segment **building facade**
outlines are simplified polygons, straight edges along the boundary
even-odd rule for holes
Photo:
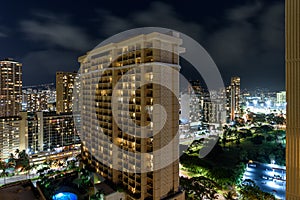
[[[276,103],[281,104],[287,103],[286,102],[286,91],[282,91],[277,93],[276,94]]]
[[[240,97],[241,93],[240,92],[240,77],[232,77],[230,86],[226,88],[227,108],[228,114],[230,121],[233,121],[235,118],[236,117],[240,116],[241,112],[240,107]]]
[[[286,200],[296,200],[300,199],[300,130],[300,71],[300,19],[300,4],[298,0],[286,0],[285,9],[286,13],[285,17],[286,23],[286,56],[286,87],[287,109],[287,116],[286,139],[286,169],[287,175]]]
[[[0,117],[0,158],[3,159],[7,158],[11,155],[10,154],[15,152],[15,150],[20,149],[20,138],[21,140],[20,131],[20,117],[18,116],[14,116],[12,117]]]
[[[22,150],[26,150],[27,153],[32,154],[48,151],[60,151],[65,148],[79,146],[81,142],[78,134],[75,129],[74,122],[72,114],[59,114],[59,115],[54,112],[20,112],[19,116],[5,117],[0,117],[0,159],[4,159],[9,157],[10,153],[14,153],[16,149]]]
[[[74,122],[72,114],[57,114],[54,112],[21,112],[20,132],[23,134],[24,132],[24,138],[21,143],[20,149],[25,149],[32,153],[36,153],[44,151],[52,151],[56,149],[65,147],[66,146],[70,146],[76,144],[80,144],[80,139],[75,129]]]
[[[9,58],[10,59],[5,59],[0,61],[0,116],[17,116],[21,110],[22,94],[22,64]]]
[[[22,111],[33,112],[46,111],[50,108],[48,106],[49,96],[49,92],[46,90],[41,91],[32,89],[28,88],[30,89],[22,90]]]
[[[73,102],[73,96],[74,82],[76,77],[76,73],[72,72],[57,72],[56,75],[56,110],[58,114],[61,113],[68,113],[72,112]]]
[[[80,57],[81,71],[80,80],[84,106],[81,110],[81,129],[84,133],[82,150],[83,162],[85,166],[90,165],[102,176],[114,184],[121,185],[127,193],[126,199],[161,199],[171,197],[168,199],[184,199],[184,194],[179,191],[179,174],[178,149],[179,139],[176,135],[178,130],[179,116],[179,105],[177,97],[179,93],[179,58],[178,53],[180,49],[181,39],[174,35],[167,35],[154,32],[146,35],[139,35],[117,43],[110,44],[94,49],[85,56]],[[154,107],[155,103],[164,106],[168,118],[165,125],[158,134],[153,136],[154,131],[160,129],[162,110]],[[175,138],[175,143],[168,152],[168,156],[159,155],[150,153],[162,148],[166,143]],[[171,159],[175,159],[172,163],[160,169],[159,164]],[[163,83],[174,92],[154,83],[152,81]],[[112,107],[116,106],[117,119],[113,116]],[[161,50],[162,46],[170,51]],[[91,114],[96,108],[96,115]],[[114,100],[113,92],[117,94]],[[143,86],[145,82],[151,82]],[[91,95],[95,91],[95,97]],[[144,168],[147,172],[141,172]],[[100,130],[104,133],[98,134]],[[112,148],[117,147],[118,151]],[[130,120],[134,121],[133,125]]]

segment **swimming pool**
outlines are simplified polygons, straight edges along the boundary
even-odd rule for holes
[[[77,200],[77,195],[73,193],[67,192],[62,192],[55,194],[52,198],[52,200]]]

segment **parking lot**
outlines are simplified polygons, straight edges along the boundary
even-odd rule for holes
[[[272,164],[264,164],[256,162],[252,162],[247,164],[247,168],[244,174],[243,179],[243,180],[247,179],[251,179],[255,182],[257,186],[259,186],[261,190],[268,192],[274,195],[275,195],[276,198],[281,199],[285,199],[286,185],[286,171],[284,166],[280,166]]]

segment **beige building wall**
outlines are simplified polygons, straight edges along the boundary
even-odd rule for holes
[[[21,117],[20,124],[20,151],[25,150],[28,148],[28,129],[27,116],[27,112],[20,112],[20,119]]]
[[[4,159],[9,157],[10,153],[14,153],[16,149],[20,149],[20,117],[1,117],[0,120],[0,159]]]
[[[287,108],[286,151],[286,162],[287,176],[286,199],[289,200],[296,200],[300,199],[300,0],[286,0],[286,59],[286,88]]]
[[[83,56],[78,59],[81,64],[81,89],[83,97],[83,107],[81,111],[81,129],[84,133],[82,150],[83,160],[86,165],[92,166],[100,175],[116,184],[121,184],[127,191],[127,199],[159,199],[166,198],[179,190],[179,164],[177,159],[179,154],[179,139],[176,135],[178,130],[179,116],[179,106],[177,97],[179,93],[179,56],[169,51],[178,53],[182,40],[174,36],[156,33],[151,33],[146,35],[139,35],[121,42],[107,45],[88,52],[88,56]],[[145,155],[140,157],[130,152],[138,152],[146,153],[160,149],[173,139],[174,144],[164,150],[164,154]],[[163,110],[158,107],[154,108],[155,104],[163,105],[168,116],[165,126],[155,135],[151,137],[159,128],[163,122],[162,120]],[[141,82],[156,81],[170,88],[169,90],[156,84],[151,84],[141,87]],[[118,103],[114,104],[112,97],[113,87],[118,94]],[[114,121],[112,106],[117,106],[118,122]],[[130,118],[139,126],[149,125],[147,129],[143,129],[130,125]],[[132,173],[132,170],[140,171],[140,169],[152,170],[157,169],[153,172],[143,173]],[[161,165],[166,162],[172,163],[161,169]],[[115,150],[111,143],[120,148]],[[129,104],[129,113],[126,109],[126,104]],[[103,134],[99,134],[99,129],[103,129]],[[92,114],[96,106],[96,115]],[[141,138],[142,134],[149,138]],[[113,56],[118,59],[112,61]],[[151,112],[149,117],[147,109]],[[135,136],[128,134],[134,132]],[[97,159],[92,156],[97,154]],[[142,69],[135,66],[143,66]],[[165,51],[159,49],[169,49]],[[89,95],[95,93],[95,96]]]

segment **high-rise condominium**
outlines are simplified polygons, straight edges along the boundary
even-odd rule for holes
[[[56,75],[56,110],[58,114],[61,113],[68,113],[72,112],[73,102],[73,95],[74,83],[76,75],[76,73],[70,72],[57,72]]]
[[[234,120],[237,114],[240,114],[240,81],[240,77],[232,77],[231,79],[231,83],[228,90],[229,102],[230,116],[230,120]]]
[[[20,138],[20,117],[18,116],[14,116],[8,117],[0,117],[0,158],[2,159],[9,158],[10,153],[16,152],[15,151],[15,150],[20,149],[20,145],[21,141],[24,138]]]
[[[126,199],[184,199],[184,194],[179,191],[179,178],[178,145],[179,139],[177,135],[179,119],[179,105],[176,97],[179,93],[179,51],[183,50],[179,45],[183,42],[175,33],[168,34],[152,33],[139,35],[116,43],[111,43],[93,50],[78,59],[81,64],[81,72],[80,79],[83,103],[81,110],[81,130],[86,136],[82,138],[83,142],[83,163],[92,167],[103,177],[113,183],[122,186],[126,192]],[[163,105],[167,117],[164,126],[157,134],[153,135],[155,131],[164,123],[161,119],[163,109],[155,108],[155,104]],[[161,149],[168,144],[172,139],[174,144],[168,149],[167,154],[158,154],[153,152]],[[152,81],[168,84],[168,89],[162,85],[151,83]],[[162,168],[158,167],[169,160],[174,160]],[[117,116],[113,115],[112,109],[116,110]],[[117,99],[112,99],[115,92]],[[103,133],[99,134],[101,128]],[[105,68],[109,62],[109,67]]]
[[[286,145],[286,162],[287,176],[286,199],[291,200],[296,200],[300,199],[300,4],[299,0],[286,0],[286,13],[285,17],[286,23],[286,82],[287,114]]]
[[[22,64],[9,58],[10,59],[5,59],[0,61],[0,115],[1,117],[6,116],[17,116],[21,110],[22,92]]]

